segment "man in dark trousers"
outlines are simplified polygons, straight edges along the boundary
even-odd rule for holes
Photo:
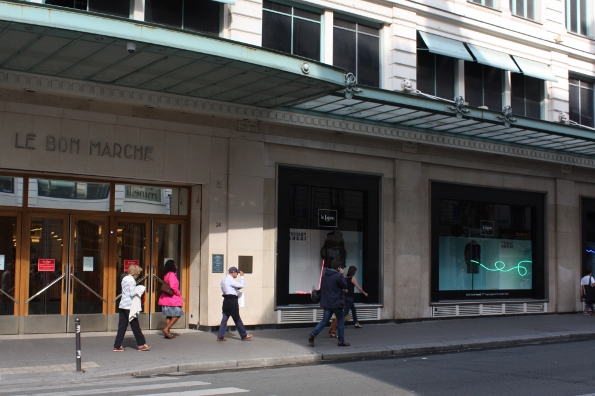
[[[245,341],[249,340],[253,337],[252,334],[248,334],[239,315],[238,290],[244,287],[245,285],[244,273],[235,267],[229,267],[228,274],[221,282],[221,287],[224,299],[222,309],[222,319],[218,335],[217,341],[226,341],[225,334],[229,317],[231,316],[236,326],[241,339]],[[235,281],[239,273],[240,277],[240,282]]]
[[[321,283],[321,298],[320,305],[324,310],[323,319],[317,325],[308,338],[309,345],[314,347],[314,339],[322,330],[329,321],[334,312],[338,322],[338,346],[349,346],[350,344],[345,342],[344,337],[344,319],[343,310],[345,305],[343,298],[344,290],[347,289],[347,282],[343,275],[343,271],[340,261],[336,260],[331,263],[331,268],[325,268]]]

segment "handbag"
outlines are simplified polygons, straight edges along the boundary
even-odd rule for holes
[[[313,303],[319,303],[320,301],[320,289],[312,289],[311,292],[311,298]]]
[[[161,292],[167,294],[171,296],[174,295],[174,291],[171,288],[168,282],[164,280],[161,285]]]

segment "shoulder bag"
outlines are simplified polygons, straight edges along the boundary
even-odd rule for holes
[[[171,296],[174,295],[174,291],[171,288],[168,282],[164,280],[161,285],[161,292]]]

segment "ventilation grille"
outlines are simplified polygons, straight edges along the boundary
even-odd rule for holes
[[[520,303],[484,304],[476,304],[454,305],[436,306],[432,307],[432,316],[437,317],[477,316],[491,315],[518,314],[541,314],[547,312],[547,303]]]
[[[318,322],[323,319],[324,310],[320,309],[296,309],[294,310],[278,310],[277,315],[278,323],[311,323]],[[379,320],[380,316],[380,308],[371,308],[357,307],[358,320],[362,321],[369,320]]]

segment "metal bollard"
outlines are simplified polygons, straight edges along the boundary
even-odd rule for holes
[[[77,372],[78,372],[82,371],[81,362],[81,344],[80,333],[81,329],[80,322],[80,318],[76,318],[76,364]]]

